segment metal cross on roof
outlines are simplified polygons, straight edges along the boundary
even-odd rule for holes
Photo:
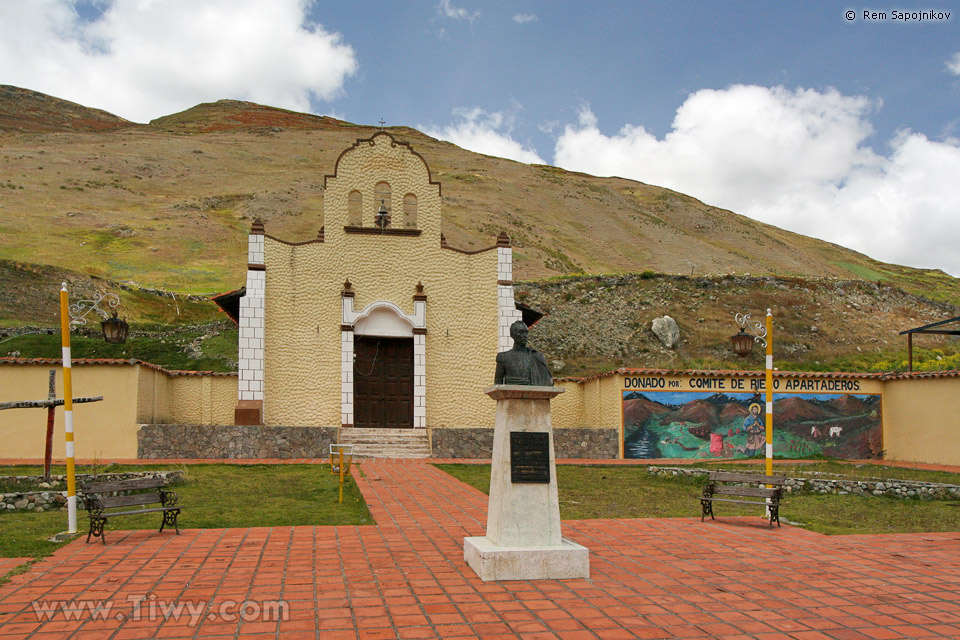
[[[379,121],[381,131],[382,130],[383,130],[386,123],[385,122],[382,117]]]

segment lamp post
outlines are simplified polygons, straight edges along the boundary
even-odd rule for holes
[[[60,292],[60,305],[64,394],[64,413],[65,451],[67,478],[68,534],[77,533],[75,454],[72,378],[72,363],[70,339],[70,330],[72,326],[86,324],[86,316],[93,310],[106,319],[108,313],[99,306],[102,302],[112,310],[119,306],[120,298],[114,293],[101,294],[93,300],[82,300],[70,305],[66,282],[63,282]],[[126,340],[128,326],[126,322],[117,318],[117,314],[113,311],[113,317],[100,323],[106,342],[122,342]]]
[[[772,475],[773,463],[773,388],[772,373],[773,369],[772,328],[772,311],[768,308],[764,324],[757,321],[751,322],[751,315],[738,313],[734,316],[740,327],[739,332],[730,338],[736,354],[741,357],[746,357],[751,352],[753,343],[756,342],[763,345],[766,351],[765,366],[765,397],[766,401],[765,426],[765,459],[766,475]]]

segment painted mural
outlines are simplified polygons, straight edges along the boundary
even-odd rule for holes
[[[764,396],[756,393],[668,391],[625,391],[623,392],[624,452],[625,458],[702,458],[709,459],[763,457],[765,453]],[[829,457],[863,459],[881,457],[881,398],[880,394],[774,393],[774,456],[780,458],[801,458],[821,455]]]

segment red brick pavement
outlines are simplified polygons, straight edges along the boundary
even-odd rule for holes
[[[770,531],[761,518],[724,519],[700,524],[699,518],[565,521],[565,535],[591,549],[590,580],[481,583],[462,560],[462,537],[483,533],[487,497],[429,465],[365,460],[352,470],[377,522],[377,526],[289,527],[184,531],[180,537],[152,531],[112,532],[109,545],[71,543],[0,588],[0,639],[21,638],[261,638],[362,639],[473,638],[593,640],[628,638],[704,638],[770,640],[878,640],[888,638],[960,638],[960,533],[868,536],[826,536],[787,526]],[[288,621],[243,620],[214,615],[222,604],[245,601],[259,603],[282,599],[289,605]],[[60,610],[48,621],[39,620],[31,603],[39,601],[97,601],[106,599],[114,603],[107,618],[99,621],[88,609],[73,619]],[[151,620],[150,610],[172,602],[206,606],[195,625],[186,614],[179,620]],[[136,599],[144,598],[139,621],[133,609]]]
[[[18,567],[18,566],[31,560],[33,558],[26,557],[22,558],[0,558],[0,576],[2,576]]]

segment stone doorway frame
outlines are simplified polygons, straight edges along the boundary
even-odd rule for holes
[[[422,286],[418,286],[418,291],[414,298],[414,314],[407,314],[393,302],[382,300],[372,302],[359,312],[354,309],[355,292],[349,280],[344,285],[342,294],[341,353],[341,426],[352,427],[354,423],[354,362],[355,350],[354,346],[355,330],[366,336],[397,337],[412,337],[414,358],[414,390],[413,429],[426,428],[426,371],[425,367],[426,311],[426,295],[422,293]]]

